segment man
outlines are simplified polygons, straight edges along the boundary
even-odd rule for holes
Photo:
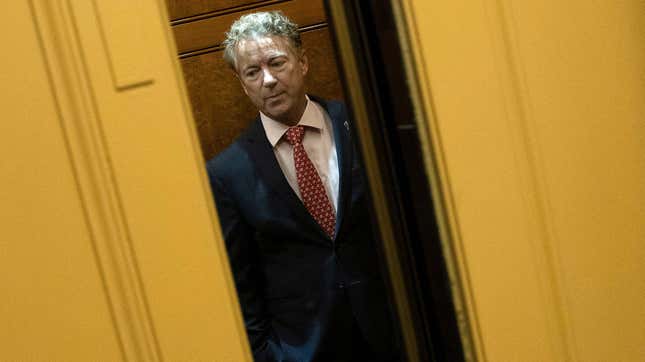
[[[235,22],[227,34],[225,58],[235,72],[245,92],[261,113],[255,121],[229,148],[208,162],[207,166],[251,347],[256,361],[390,361],[396,357],[396,344],[364,194],[366,186],[351,139],[349,121],[343,104],[305,95],[304,79],[308,71],[308,60],[302,48],[297,26],[279,12],[247,14]]]

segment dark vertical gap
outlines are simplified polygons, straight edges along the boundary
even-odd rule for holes
[[[366,103],[372,124],[371,131],[378,152],[377,157],[384,169],[382,182],[388,194],[371,197],[385,197],[390,208],[394,230],[414,319],[414,326],[422,361],[463,361],[464,357],[448,276],[442,250],[430,186],[423,159],[423,155],[403,63],[401,49],[390,1],[365,1],[353,0],[343,2],[348,16],[348,31],[351,36],[355,57],[361,71],[360,77]]]
[[[357,7],[358,3],[348,1],[343,3],[346,9],[350,29],[346,29],[350,37],[358,67],[366,73],[361,74],[360,80],[365,96],[364,101],[372,118],[379,123],[378,119],[383,119],[376,94],[374,94],[375,89],[370,83],[373,78],[371,70],[372,65],[366,57],[360,56],[367,53],[370,45],[364,42],[367,38],[364,33],[363,18],[359,15]],[[387,139],[379,126],[370,128],[372,138],[377,146],[382,152],[378,152],[375,156],[381,165],[390,165],[392,161]],[[423,340],[423,334],[417,334],[417,343],[420,347],[419,355],[416,360],[425,361],[434,361],[431,351],[427,349],[427,343]],[[392,220],[393,233],[398,241],[407,238],[405,229],[406,225],[396,220]],[[370,195],[371,199],[375,197],[386,199],[388,207],[397,208],[399,203],[397,199],[398,195],[396,192],[388,192],[384,195]],[[390,190],[397,185],[391,175],[391,168],[385,168],[381,181],[386,189]],[[416,283],[416,278],[410,278],[405,281],[405,290],[418,290]],[[422,330],[422,318],[417,318],[417,312],[413,315],[414,331]],[[407,263],[402,263],[403,275],[410,275],[414,273],[414,269]],[[414,311],[420,310],[416,298],[410,298],[409,301]],[[346,77],[343,76],[345,70],[341,68],[339,72],[344,88],[347,89]],[[374,221],[373,226],[375,233],[379,234],[378,225]],[[334,42],[334,26],[330,27],[332,36]],[[350,106],[348,110],[351,118],[353,115],[353,111]],[[382,259],[384,260],[383,251],[379,250]],[[399,250],[399,253],[407,253],[407,250]],[[390,305],[393,306],[393,300],[390,295]],[[334,22],[329,16],[328,11],[328,21]],[[374,213],[371,219],[376,220]],[[399,214],[395,210],[392,214]],[[356,150],[361,153],[360,147]],[[351,94],[346,91],[344,93],[348,95]],[[353,130],[354,135],[358,133]],[[341,64],[339,60],[336,64]]]

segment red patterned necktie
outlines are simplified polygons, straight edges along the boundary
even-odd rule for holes
[[[293,152],[296,175],[302,201],[309,212],[316,221],[329,236],[333,239],[336,221],[335,212],[319,175],[312,162],[308,156],[302,143],[305,131],[304,126],[295,126],[288,129],[286,133],[287,140],[293,147]]]

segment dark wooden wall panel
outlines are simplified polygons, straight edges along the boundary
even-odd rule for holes
[[[223,60],[221,50],[197,56],[185,58],[181,61],[188,90],[202,146],[204,157],[209,158],[216,154],[231,143],[233,139],[247,127],[249,123],[257,114],[257,110],[244,94],[240,84],[232,71]],[[310,63],[310,71],[307,77],[307,91],[312,94],[331,99],[342,99],[342,91],[336,67],[332,46],[327,28],[302,33],[303,44]]]
[[[245,13],[249,11],[231,13],[173,26],[174,33],[178,50],[180,54],[202,49],[218,46],[225,38],[225,33],[233,22]],[[310,1],[312,0],[294,0],[281,3],[253,8],[252,11],[261,11],[282,10],[286,16],[296,23],[301,27],[305,27],[326,22],[322,0]]]
[[[167,0],[166,2],[170,19],[175,20],[203,14],[208,13],[228,10],[257,3],[275,2],[276,1],[256,0]]]
[[[207,160],[229,145],[249,124],[257,115],[257,110],[243,92],[240,84],[233,72],[223,60],[220,44],[232,22],[245,13],[270,10],[281,10],[301,27],[303,44],[310,64],[306,87],[308,92],[329,99],[342,99],[343,95],[323,6],[322,0],[259,1],[241,0],[167,0],[171,19],[182,19],[170,22],[173,28],[188,92],[204,156]]]

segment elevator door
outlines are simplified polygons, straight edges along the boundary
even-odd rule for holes
[[[0,361],[250,361],[250,355],[200,153],[163,3],[155,0],[122,1],[34,0],[5,2],[0,34],[5,51],[0,63],[2,85],[0,133],[0,225]]]
[[[645,3],[641,1],[526,1],[438,2],[410,0],[404,6],[428,129],[446,207],[444,215],[455,256],[477,357],[481,360],[500,361],[524,360],[637,361],[645,360],[645,226],[645,55]]]

